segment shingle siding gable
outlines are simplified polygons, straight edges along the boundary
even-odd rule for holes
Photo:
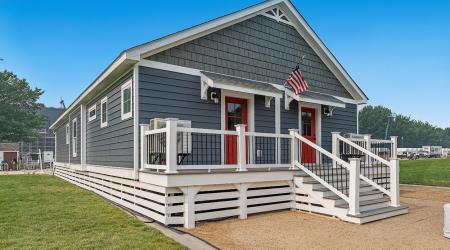
[[[151,56],[145,59],[230,75],[278,84],[283,84],[289,74],[303,56],[306,56],[301,69],[310,86],[310,90],[322,93],[349,98],[352,97],[313,50],[293,27],[264,16],[257,16],[247,20],[218,31]]]

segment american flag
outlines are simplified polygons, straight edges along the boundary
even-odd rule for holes
[[[302,74],[298,66],[297,66],[291,73],[286,81],[286,83],[290,85],[296,95],[298,95],[303,92],[307,90],[309,87]]]

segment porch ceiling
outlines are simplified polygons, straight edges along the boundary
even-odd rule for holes
[[[207,99],[207,89],[210,87],[229,90],[241,92],[246,93],[255,94],[264,96],[269,97],[282,98],[282,93],[284,92],[270,83],[257,81],[249,79],[242,78],[226,75],[203,71],[201,71],[201,92],[202,99]]]

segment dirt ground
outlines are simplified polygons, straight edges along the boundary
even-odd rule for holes
[[[444,188],[401,185],[401,203],[410,207],[409,214],[362,225],[357,225],[344,222],[329,217],[297,211],[293,212],[288,211],[268,213],[251,216],[246,220],[230,219],[219,221],[198,223],[195,229],[186,231],[204,240],[221,249],[359,249],[363,248],[368,249],[450,249],[450,239],[443,238],[443,205],[450,202],[450,188]]]

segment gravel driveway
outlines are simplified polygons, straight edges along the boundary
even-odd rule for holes
[[[410,210],[409,214],[396,217],[363,225],[357,225],[344,222],[329,217],[297,211],[293,212],[289,211],[268,213],[251,216],[246,220],[240,220],[236,218],[213,222],[198,223],[195,229],[186,231],[222,249],[348,249],[374,248],[395,249],[450,249],[450,239],[443,238],[443,203],[450,203],[450,189],[433,187],[401,185],[401,203],[409,206]]]

